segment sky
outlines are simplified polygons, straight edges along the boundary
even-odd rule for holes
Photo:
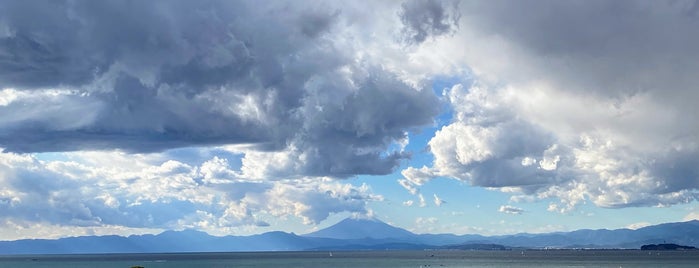
[[[158,1],[8,1],[0,4],[0,240],[113,234],[124,235],[195,229],[218,235],[246,235],[278,230],[303,234],[326,227],[348,217],[375,218],[417,233],[496,234],[531,233],[607,228],[637,228],[653,224],[699,219],[699,105],[699,4],[694,1],[312,1]]]

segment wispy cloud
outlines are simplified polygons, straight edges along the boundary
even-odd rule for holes
[[[525,212],[523,209],[508,205],[502,205],[498,210],[499,212],[509,214],[514,214],[518,215],[523,213]]]
[[[419,207],[426,207],[427,205],[426,201],[423,195],[422,194],[418,194],[419,203]]]
[[[439,207],[440,206],[443,204],[447,203],[447,202],[438,197],[437,194],[435,194],[433,195],[434,199],[434,204]]]

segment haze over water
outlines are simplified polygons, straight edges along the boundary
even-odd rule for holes
[[[182,253],[160,254],[106,254],[84,255],[40,255],[8,256],[0,257],[0,267],[27,268],[83,268],[91,267],[114,268],[126,268],[134,266],[142,266],[146,268],[236,267],[262,268],[283,267],[311,268],[324,267],[340,268],[345,267],[425,268],[430,267],[616,267],[695,267],[699,262],[699,251],[675,251],[669,252],[630,250],[560,250],[464,251],[431,251],[389,251],[281,252],[233,253]]]

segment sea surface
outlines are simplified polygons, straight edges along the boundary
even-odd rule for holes
[[[173,268],[196,267],[319,267],[339,268],[344,267],[411,267],[415,268],[440,267],[651,267],[699,267],[699,251],[651,251],[629,250],[540,250],[482,251],[436,250],[434,251],[352,251],[278,252],[214,253],[173,253],[151,254],[97,254],[75,255],[22,255],[0,256],[0,267],[25,268],[49,267],[54,268],[79,268],[83,267],[128,268],[139,266],[146,268],[169,267]]]

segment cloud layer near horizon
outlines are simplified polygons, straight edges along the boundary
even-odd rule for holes
[[[366,202],[382,200],[382,196],[372,194],[367,184],[357,187],[328,179],[300,178],[277,181],[258,180],[242,178],[237,171],[233,170],[226,159],[214,157],[196,166],[173,160],[167,160],[163,154],[131,155],[114,152],[69,153],[70,159],[49,161],[40,160],[30,156],[10,153],[0,153],[0,208],[3,212],[0,222],[29,226],[33,223],[86,227],[105,226],[120,226],[130,228],[147,228],[172,229],[193,228],[219,232],[243,226],[253,226],[264,227],[270,224],[264,220],[273,217],[298,217],[308,224],[316,224],[334,213],[347,212],[366,214]]]

